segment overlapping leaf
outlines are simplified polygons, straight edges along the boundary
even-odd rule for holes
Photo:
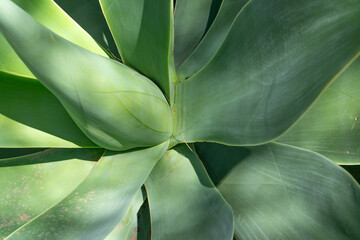
[[[0,159],[11,158],[27,155],[46,150],[46,148],[0,148]]]
[[[250,152],[248,149],[242,147],[242,148],[234,146],[228,146],[219,144],[209,143],[195,143],[196,152],[200,158],[205,164],[206,169],[214,184],[218,185],[221,181],[237,164],[241,160],[248,156]]]
[[[220,47],[224,40],[230,28],[232,23],[237,15],[248,1],[249,0],[223,0],[220,7],[219,11],[214,21],[208,31],[199,44],[196,48],[186,60],[177,68],[178,80],[182,81],[191,77],[208,63],[215,54]],[[196,16],[198,14],[193,14]],[[176,50],[176,44],[175,47]]]
[[[14,2],[38,21],[45,26],[58,34],[68,40],[98,54],[105,56],[106,55],[93,39],[75,22],[52,1],[44,0],[12,0]],[[3,71],[19,75],[30,77],[34,77],[32,73],[28,69],[20,59],[0,32],[0,71]],[[3,10],[6,6],[2,6]],[[31,38],[30,34],[27,38]]]
[[[236,238],[243,239],[354,239],[359,236],[360,194],[359,186],[347,173],[317,152],[338,163],[359,164],[358,84],[360,45],[360,0],[337,0],[328,5],[319,0],[309,1],[224,0],[217,18],[205,36],[211,20],[211,1],[192,1],[179,0],[178,5],[197,13],[188,18],[178,9],[178,28],[175,52],[178,64],[179,81],[174,94],[172,81],[177,82],[173,59],[172,1],[145,0],[115,1],[99,0],[125,63],[147,75],[170,97],[169,102],[176,96],[173,110],[176,123],[175,136],[178,141],[214,141],[237,145],[260,144],[278,137],[287,130],[275,143],[246,148],[200,143],[196,148],[212,179],[234,210]],[[0,202],[0,237],[11,239],[43,238],[56,239],[131,239],[135,238],[172,239],[233,239],[233,212],[209,179],[199,159],[184,144],[169,150],[155,167],[146,183],[151,211],[152,229],[137,235],[137,227],[143,224],[136,221],[136,214],[143,200],[139,188],[168,147],[167,142],[156,147],[120,153],[108,151],[86,178],[94,162],[78,160],[93,160],[101,153],[101,149],[83,150],[79,149],[53,150],[18,158],[0,160],[0,184],[3,197]],[[112,132],[121,125],[120,135],[129,140],[121,149],[152,145],[168,139],[171,133],[171,117],[164,122],[162,117],[169,114],[168,103],[155,85],[149,84],[140,91],[137,87],[114,92],[114,85],[107,85],[110,78],[120,88],[133,84],[139,87],[142,76],[115,62],[88,52],[40,26],[6,0],[1,0],[0,27],[25,62],[35,74],[62,102],[83,131],[89,136],[89,131],[109,125],[107,132],[111,143],[103,146],[114,149]],[[81,133],[55,97],[35,80],[0,35],[0,82],[2,92],[0,96],[0,147],[97,147]],[[99,54],[105,55],[92,39],[75,24],[51,1],[31,1],[17,0],[18,5],[40,22],[66,39]],[[140,125],[132,129],[123,118],[124,114],[137,120]],[[154,132],[166,135],[148,143]],[[112,118],[122,107],[131,110],[121,112],[120,118]],[[120,107],[108,95],[117,94]],[[150,87],[158,94],[146,94]],[[180,21],[195,21],[191,26]],[[74,111],[75,107],[80,113],[80,121]],[[97,140],[102,134],[92,132]],[[157,119],[146,110],[156,112]],[[182,42],[180,36],[189,37]],[[296,145],[302,149],[280,143]],[[163,107],[156,107],[159,100]],[[57,190],[64,183],[66,188]],[[8,73],[31,77],[19,77]],[[149,229],[150,221],[144,221]]]
[[[174,64],[173,47],[173,18],[172,14],[173,8],[173,4],[171,0],[164,1],[160,0],[135,0],[131,1],[123,0],[114,1],[108,0],[100,0],[101,5],[105,16],[118,48],[121,57],[125,64],[133,67],[153,80],[171,100],[173,97],[173,91],[172,82],[176,77]]]
[[[104,239],[117,225],[126,214],[137,192],[143,184],[147,177],[158,160],[162,157],[168,146],[168,142],[151,148],[120,153],[108,151],[105,154],[98,162],[90,174],[78,187],[62,200],[10,235],[8,239],[44,238],[53,239]]]
[[[97,43],[105,50],[106,50],[111,57],[115,58],[119,57],[116,46],[103,14],[98,0],[79,0],[75,1],[71,0],[54,0],[66,13],[70,15],[72,19],[78,23],[86,32],[90,34]]]
[[[0,98],[0,130],[1,134],[0,141],[0,147],[79,147],[98,147],[93,143],[83,134],[70,117],[56,97],[36,80],[0,72],[0,87],[1,91]]]
[[[132,240],[136,239],[138,228],[137,213],[144,202],[144,198],[141,190],[138,190],[130,207],[125,215],[121,221],[111,233],[107,236],[106,236],[105,240],[120,240],[124,239]]]
[[[248,148],[249,153],[244,157],[243,148],[237,147],[220,146],[206,143],[202,147],[202,151],[210,150],[210,154],[202,159],[207,165],[207,162],[222,161],[226,165],[237,160],[238,164],[228,173],[219,185],[219,190],[231,206],[235,215],[235,234],[240,239],[355,239],[359,236],[360,190],[358,183],[343,169],[321,155],[308,151],[292,147],[272,143],[257,147]],[[233,157],[238,159],[228,159]]]
[[[303,117],[287,132],[276,141],[282,143],[288,144],[311,150],[319,153],[340,164],[360,164],[360,99],[359,95],[360,85],[360,58],[359,58],[330,86],[326,90]]]
[[[171,134],[172,128],[172,122],[170,108],[164,96],[158,87],[151,81],[130,68],[120,63],[98,55],[67,41],[41,25],[9,0],[4,0],[0,12],[0,30],[18,53],[20,57],[41,82],[56,96],[85,135],[98,145],[113,150],[123,150],[138,147],[152,146],[167,140]]]
[[[147,240],[151,239],[151,220],[149,204],[148,200],[145,200],[143,204],[139,210],[138,215],[138,227],[136,235],[138,240]]]
[[[180,141],[213,141],[236,145],[260,144],[268,141],[280,135],[294,123],[314,101],[324,88],[355,60],[360,50],[360,24],[353,24],[360,21],[360,1],[334,1],[330,4],[325,4],[321,1],[291,1],[279,0],[273,1],[259,0],[249,2],[238,15],[221,47],[209,63],[199,72],[187,81],[176,85],[175,116],[177,122],[174,129],[176,138]]]
[[[174,50],[175,64],[178,65],[182,63],[190,54],[194,50],[204,34],[206,29],[210,14],[212,4],[213,0],[200,0],[196,1],[188,0],[177,0],[176,5],[174,16]]]
[[[35,218],[44,211],[51,207],[75,189],[88,174],[95,163],[94,160],[99,159],[103,151],[102,149],[52,149],[41,152],[21,157],[4,159],[0,160],[0,238],[2,239],[6,237],[18,228]],[[21,239],[30,239],[25,237]]]
[[[155,240],[160,239],[208,239],[232,239],[233,235],[233,217],[231,209],[221,196],[208,177],[204,168],[201,163],[189,149],[185,144],[177,146],[173,149],[168,151],[155,167],[145,184],[148,194],[151,216],[151,238]]]

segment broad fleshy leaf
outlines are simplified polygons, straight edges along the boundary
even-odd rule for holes
[[[138,190],[130,207],[125,215],[121,221],[116,227],[105,239],[106,240],[126,240],[124,239],[132,240],[136,239],[137,229],[137,213],[144,202],[144,198],[141,190]]]
[[[116,46],[103,14],[98,0],[75,0],[77,1],[69,0],[54,0],[62,9],[88,33],[92,36],[94,40],[114,58],[118,58],[119,57]]]
[[[331,5],[318,0],[295,1],[277,0],[271,1],[259,0],[249,2],[238,15],[221,47],[213,58],[201,71],[185,82],[176,84],[176,96],[174,114],[176,121],[174,136],[180,141],[212,141],[234,145],[248,145],[264,143],[277,137],[292,125],[307,109],[324,89],[346,69],[359,54],[360,48],[360,23],[360,11],[360,0],[334,0]]]
[[[104,52],[90,36],[59,7],[51,0],[11,0],[42,24],[64,38],[75,43],[82,47],[101,55],[106,56]],[[3,71],[19,75],[30,77],[34,77],[33,75],[17,55],[0,32],[0,71]],[[5,9],[5,6],[1,7]]]
[[[118,48],[122,60],[126,64],[136,69],[154,81],[168,97],[172,102],[173,92],[172,81],[176,79],[173,51],[173,4],[172,0],[134,0],[130,1],[126,0],[120,0],[116,1],[108,0],[100,0],[101,5],[105,16]]]
[[[112,150],[123,150],[138,147],[153,146],[165,141],[170,137],[172,130],[172,120],[170,107],[160,89],[151,81],[130,68],[118,62],[93,53],[62,38],[41,25],[9,0],[3,0],[0,10],[0,30],[9,41],[20,57],[34,74],[60,101],[84,134],[99,146]]]
[[[195,49],[197,45],[200,41],[205,32],[209,18],[210,13],[213,0],[199,0],[195,1],[191,0],[178,0],[175,5],[174,18],[174,52],[175,64],[176,66],[182,63],[191,53]]]
[[[248,1],[249,0],[223,0],[220,7],[219,11],[214,21],[206,34],[196,48],[192,53],[177,69],[178,80],[181,81],[185,80],[191,77],[208,63],[215,54],[220,47],[224,40],[234,20],[237,15]]]
[[[287,132],[275,141],[311,150],[321,154],[339,164],[360,164],[360,98],[359,94],[360,90],[360,58],[358,57],[345,72],[341,74],[337,80],[332,84],[326,90],[303,117]]]
[[[157,164],[151,173],[145,184],[147,190],[151,216],[151,239],[155,240],[162,239],[182,239],[195,240],[204,239],[208,240],[229,239],[231,240],[233,236],[233,217],[232,210],[219,193],[209,178],[204,168],[199,160],[191,150],[184,144],[175,147],[174,149],[168,151],[165,155]]]
[[[10,235],[7,239],[11,240],[16,239],[36,238],[61,239],[104,239],[117,225],[126,214],[137,192],[143,184],[158,160],[162,157],[168,146],[168,142],[160,145],[150,148],[125,152],[121,153],[106,151],[104,155],[98,162],[88,177],[72,192],[65,198]]]
[[[248,156],[251,152],[247,149],[242,147],[230,146],[212,143],[198,143],[194,144],[196,152],[204,164],[209,175],[212,181],[217,186],[221,181],[237,164],[240,160]]]
[[[203,150],[209,149],[213,154],[207,154],[208,158],[216,157],[218,161],[225,162],[229,161],[228,157],[240,157],[237,164],[220,183],[218,189],[232,207],[235,215],[235,234],[238,239],[345,239],[357,239],[360,234],[360,203],[360,187],[349,174],[330,160],[318,154],[297,148],[271,143],[258,147],[248,147],[250,153],[244,158],[242,154],[244,148],[238,147],[218,147],[214,144],[205,144]],[[205,164],[209,161],[203,157]],[[220,157],[223,152],[224,158]]]
[[[23,148],[46,147],[98,147],[86,137],[77,126],[55,96],[37,81],[33,79],[11,75],[0,71],[0,87],[1,91],[0,96],[0,147],[4,148],[25,147]]]
[[[95,163],[95,160],[99,159],[104,150],[100,149],[50,149],[42,152],[20,157],[4,159],[0,160],[0,240],[6,237],[18,228],[30,221],[47,209],[51,207],[75,189],[80,183],[88,175]],[[29,239],[29,237],[25,237],[22,239]]]

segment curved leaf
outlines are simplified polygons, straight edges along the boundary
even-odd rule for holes
[[[340,167],[343,167],[346,171],[350,173],[357,182],[360,182],[360,165],[343,165]]]
[[[327,157],[337,163],[342,164],[360,164],[360,99],[359,95],[360,89],[360,58],[358,57],[345,72],[341,74],[337,80],[331,85],[325,91],[309,110],[295,125],[276,141],[279,142],[311,150],[321,154]]]
[[[119,57],[115,43],[113,39],[109,28],[103,14],[98,0],[75,0],[77,1],[69,0],[54,0],[58,5],[88,33],[92,36],[95,41],[104,49],[109,52],[112,57],[117,58]]]
[[[0,238],[3,239],[19,227],[33,219],[39,214],[52,206],[73,190],[88,174],[95,163],[94,160],[99,159],[103,151],[102,149],[51,149],[42,152],[21,157],[0,160]]]
[[[245,158],[249,155],[250,151],[248,149],[241,147],[229,146],[213,143],[202,142],[204,143],[198,143],[194,144],[197,153],[205,166],[208,173],[214,184],[218,185],[221,181],[233,168],[240,160]]]
[[[174,129],[177,140],[196,141],[214,141],[234,145],[250,145],[264,143],[277,137],[293,124],[307,109],[326,86],[351,64],[360,53],[360,24],[354,24],[360,22],[360,0],[335,0],[329,5],[320,0],[293,1],[279,0],[271,1],[259,0],[249,2],[238,15],[221,47],[214,58],[197,74],[187,81],[176,85],[175,117],[177,121]]]
[[[173,47],[173,5],[172,0],[162,1],[164,0],[120,0],[116,1],[108,0],[100,0],[104,14],[114,38],[122,59],[125,64],[133,67],[154,81],[171,100],[173,97],[173,91],[172,82],[176,77],[174,64]]]
[[[148,194],[148,199],[150,207],[152,232],[151,233],[151,239],[197,239],[215,240],[222,239],[232,239],[233,235],[233,217],[231,209],[221,196],[208,177],[204,168],[201,163],[191,151],[184,144],[178,146],[173,149],[168,151],[165,155],[157,164],[151,173],[145,184]]]
[[[161,91],[152,81],[119,62],[97,55],[62,38],[38,23],[9,0],[4,0],[0,9],[0,30],[8,40],[34,74],[60,101],[84,134],[98,145],[111,150],[122,150],[139,147],[153,146],[165,141],[171,136],[172,128],[172,120],[170,107]]]
[[[0,130],[1,134],[0,141],[0,147],[59,147],[98,147],[93,143],[83,134],[70,117],[56,97],[37,81],[33,79],[11,75],[6,73],[0,72]]]
[[[249,148],[251,153],[244,159],[239,159],[238,163],[219,185],[219,190],[232,207],[235,215],[235,235],[241,239],[330,239],[357,239],[360,234],[360,217],[360,187],[348,173],[328,159],[318,154],[292,147],[272,143],[262,146]],[[233,152],[232,156],[236,156],[237,148],[228,148],[227,150]]]
[[[104,239],[117,225],[123,218],[130,207],[137,191],[143,184],[158,160],[162,157],[168,146],[168,142],[151,148],[120,153],[108,151],[105,154],[98,162],[88,177],[71,193],[64,199],[42,213],[34,219],[11,234],[7,239],[45,238],[52,239]]]
[[[142,240],[146,240],[151,239],[151,222],[150,209],[148,199],[146,199],[143,204],[139,210],[138,215],[137,213],[138,219],[138,228],[136,233],[137,239]]]
[[[101,55],[106,56],[104,52],[90,36],[60,8],[51,0],[11,0],[14,2],[39,22],[48,28],[66,39],[82,47]],[[34,77],[32,73],[28,69],[20,59],[0,32],[0,70],[18,75],[21,75],[29,77]],[[27,38],[31,38],[30,34]]]
[[[220,47],[224,40],[230,28],[232,23],[237,15],[249,0],[223,0],[218,13],[214,21],[206,34],[196,48],[188,58],[177,68],[178,80],[181,81],[185,80],[191,77],[208,63],[215,54]]]
[[[210,13],[213,0],[199,0],[195,1],[191,0],[178,0],[176,4],[174,15],[174,52],[175,64],[176,66],[182,63],[190,54],[194,50],[204,34],[206,29],[209,18]]]
[[[121,221],[116,227],[105,239],[106,240],[126,240],[124,239],[132,240],[136,239],[137,227],[137,213],[144,202],[144,198],[141,190],[138,190],[127,213],[125,215]]]

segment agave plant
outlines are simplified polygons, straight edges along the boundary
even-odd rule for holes
[[[183,0],[176,1],[142,0],[57,1],[59,5],[51,0],[0,0],[0,239],[166,239],[215,239],[360,239],[360,189],[355,179],[339,165],[358,165],[360,161],[360,83],[360,0],[334,0],[330,2],[315,0],[294,1],[286,0]],[[83,28],[69,16],[79,20]]]

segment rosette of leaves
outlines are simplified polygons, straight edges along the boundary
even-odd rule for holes
[[[355,174],[360,161],[360,0],[309,1],[261,0],[180,0],[176,1],[144,0],[57,1],[45,0],[0,0],[0,239],[10,239],[234,239],[360,239],[360,193],[358,183],[340,164]]]

